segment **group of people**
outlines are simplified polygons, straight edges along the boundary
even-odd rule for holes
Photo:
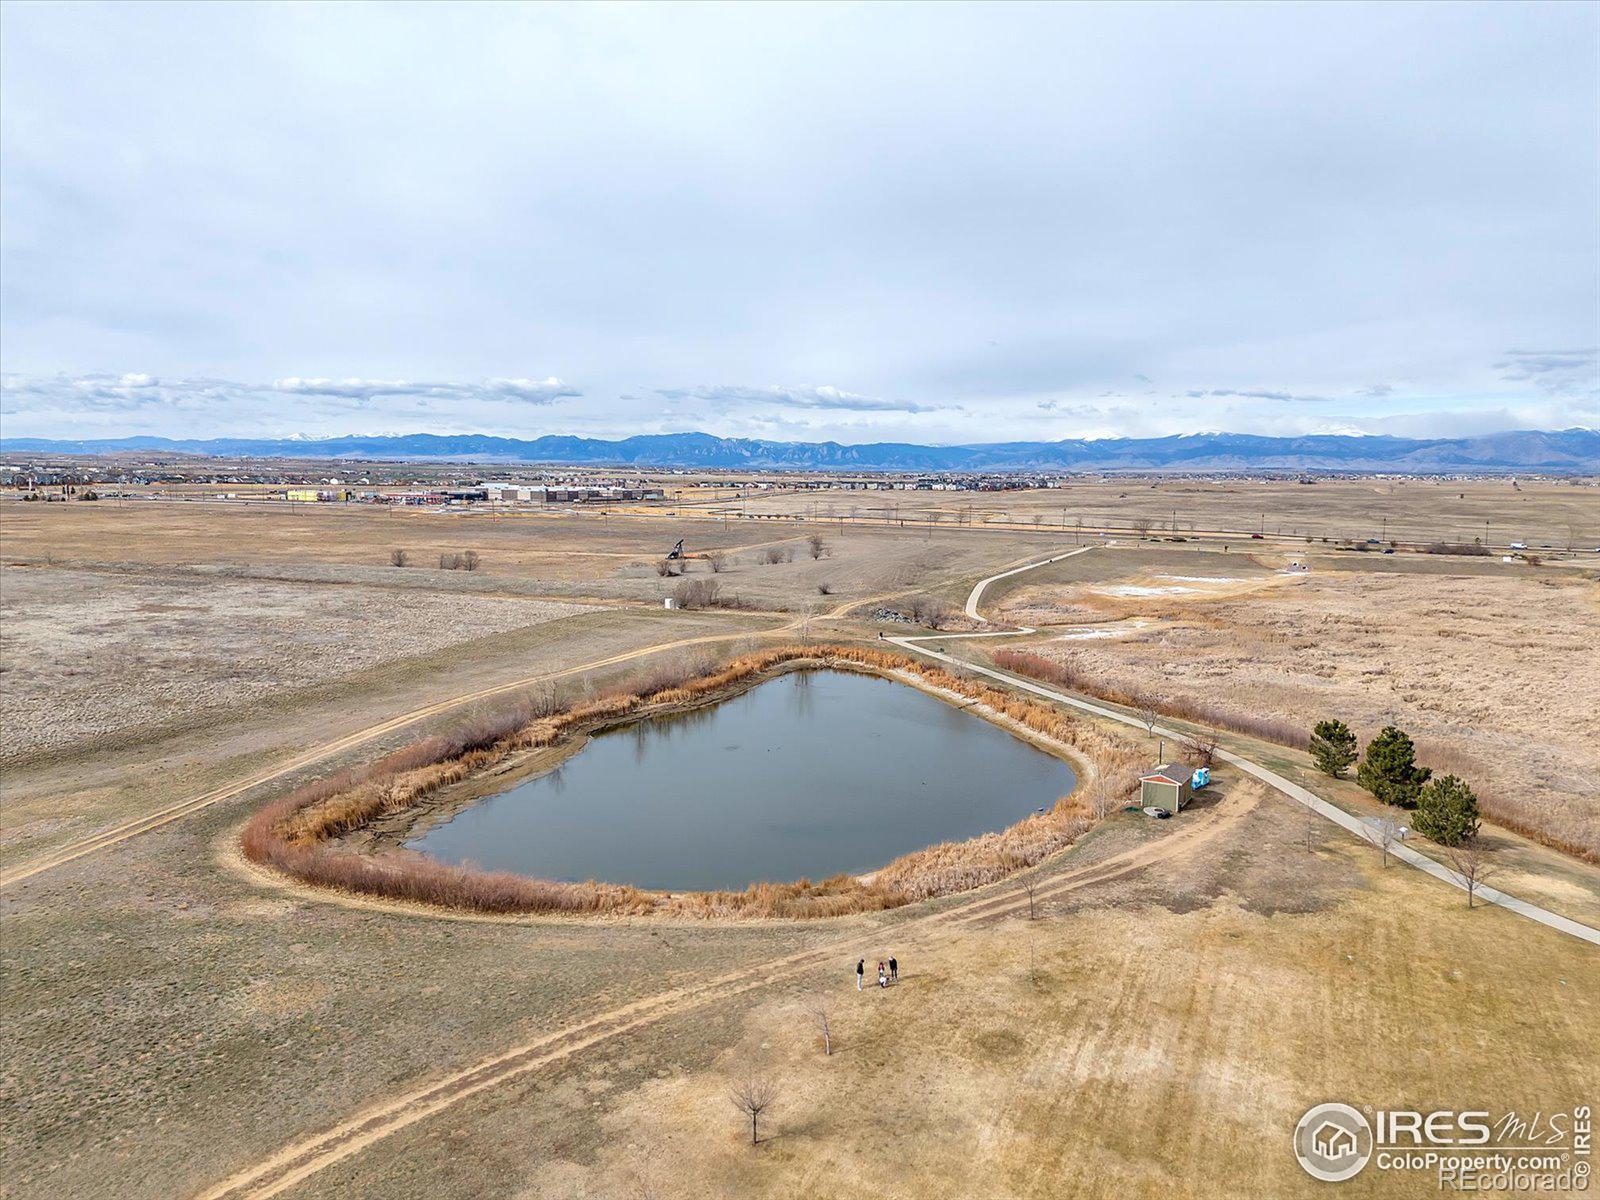
[[[898,963],[896,958],[891,956],[886,963],[881,959],[877,965],[877,983],[880,988],[885,988],[898,981]],[[858,991],[863,989],[866,973],[866,964],[864,958],[858,960],[856,968],[856,982]]]

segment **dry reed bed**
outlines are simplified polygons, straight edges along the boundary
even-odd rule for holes
[[[1001,668],[1062,686],[1074,691],[1137,710],[1144,710],[1193,722],[1205,726],[1230,730],[1300,750],[1309,748],[1308,732],[1289,721],[1238,712],[1233,709],[1188,697],[1160,696],[1134,688],[1109,686],[1104,679],[1071,664],[1022,650],[1000,650],[993,655],[993,662]]]
[[[1302,751],[1309,749],[1309,733],[1289,720],[1245,714],[1223,706],[1180,695],[1160,695],[1107,684],[1104,678],[1072,664],[1026,651],[1002,650],[992,655],[996,666],[1123,706],[1188,720],[1214,729],[1226,729]],[[1600,863],[1600,851],[1593,842],[1565,836],[1560,828],[1553,828],[1548,816],[1532,810],[1527,801],[1496,786],[1494,768],[1454,743],[1421,734],[1415,738],[1419,762],[1432,768],[1437,775],[1454,774],[1470,782],[1485,816],[1498,825],[1538,843],[1591,863]]]
[[[312,885],[483,912],[815,918],[886,909],[979,886],[1040,862],[1068,845],[1136,788],[1141,759],[1133,744],[1079,719],[908,657],[866,647],[791,645],[747,653],[719,668],[699,661],[659,667],[626,690],[605,694],[560,711],[551,700],[525,701],[481,717],[458,735],[421,740],[366,766],[313,782],[259,809],[244,828],[241,847],[247,858]],[[330,843],[372,821],[413,807],[428,795],[523,752],[552,747],[596,730],[673,708],[705,703],[777,671],[825,667],[901,677],[968,703],[1082,755],[1096,766],[1089,780],[1051,809],[999,832],[902,855],[867,880],[843,874],[819,881],[756,884],[743,891],[665,895],[603,882],[564,883],[448,865],[408,850],[366,854]]]

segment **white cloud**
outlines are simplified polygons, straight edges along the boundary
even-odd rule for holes
[[[675,401],[695,399],[719,406],[754,404],[789,408],[861,412],[930,413],[954,407],[932,405],[860,395],[827,385],[798,388],[777,386],[757,387],[723,385],[700,386],[689,388],[656,388],[656,394]]]

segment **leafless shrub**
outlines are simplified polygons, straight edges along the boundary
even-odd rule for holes
[[[1183,736],[1180,740],[1187,761],[1191,766],[1208,768],[1214,765],[1220,745],[1220,733],[1214,729],[1208,729],[1194,734]]]
[[[409,555],[407,551],[403,549],[397,548],[391,551],[390,560],[391,565],[395,567],[405,567],[409,565]]]
[[[1400,820],[1394,809],[1386,807],[1383,814],[1366,825],[1366,836],[1380,851],[1383,866],[1387,868],[1390,852],[1400,839]]]
[[[439,569],[444,570],[455,570],[460,568],[461,563],[459,554],[446,552],[440,554],[438,559]]]
[[[674,597],[679,607],[686,609],[698,609],[712,606],[716,601],[719,585],[713,580],[701,578],[690,580],[685,580],[675,588]]]
[[[679,567],[676,560],[662,559],[655,564],[656,574],[660,577],[672,577],[679,574]]]
[[[831,1056],[832,1049],[829,1005],[825,997],[819,995],[812,998],[808,1004],[807,1011],[821,1038],[825,1056]]]
[[[948,606],[940,599],[924,594],[918,594],[907,601],[908,613],[914,622],[933,629],[938,629],[948,617],[949,611]]]
[[[1493,862],[1480,839],[1474,838],[1455,847],[1442,847],[1446,861],[1459,878],[1467,894],[1468,908],[1472,908],[1476,893],[1491,877],[1499,873],[1499,864]]]
[[[812,560],[820,560],[825,554],[827,549],[825,541],[821,533],[811,535],[808,539],[808,549]]]
[[[751,1145],[759,1144],[759,1120],[778,1100],[779,1090],[775,1082],[768,1077],[757,1075],[751,1075],[734,1084],[728,1096],[736,1109],[749,1118],[751,1129]]]
[[[831,583],[824,581],[818,585],[817,589],[819,594],[825,596],[832,595],[834,590]]]
[[[1488,548],[1480,543],[1449,543],[1440,541],[1433,543],[1425,547],[1423,552],[1436,555],[1487,556],[1490,552]]]
[[[472,550],[462,552],[460,560],[462,569],[471,572],[477,570],[480,564],[480,556],[476,551]]]
[[[719,574],[726,570],[728,563],[726,554],[720,550],[708,553],[706,561],[712,573]]]

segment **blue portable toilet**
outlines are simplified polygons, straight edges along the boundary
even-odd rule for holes
[[[1195,790],[1202,788],[1209,784],[1211,772],[1210,767],[1200,767],[1195,769],[1191,782],[1191,786]]]

